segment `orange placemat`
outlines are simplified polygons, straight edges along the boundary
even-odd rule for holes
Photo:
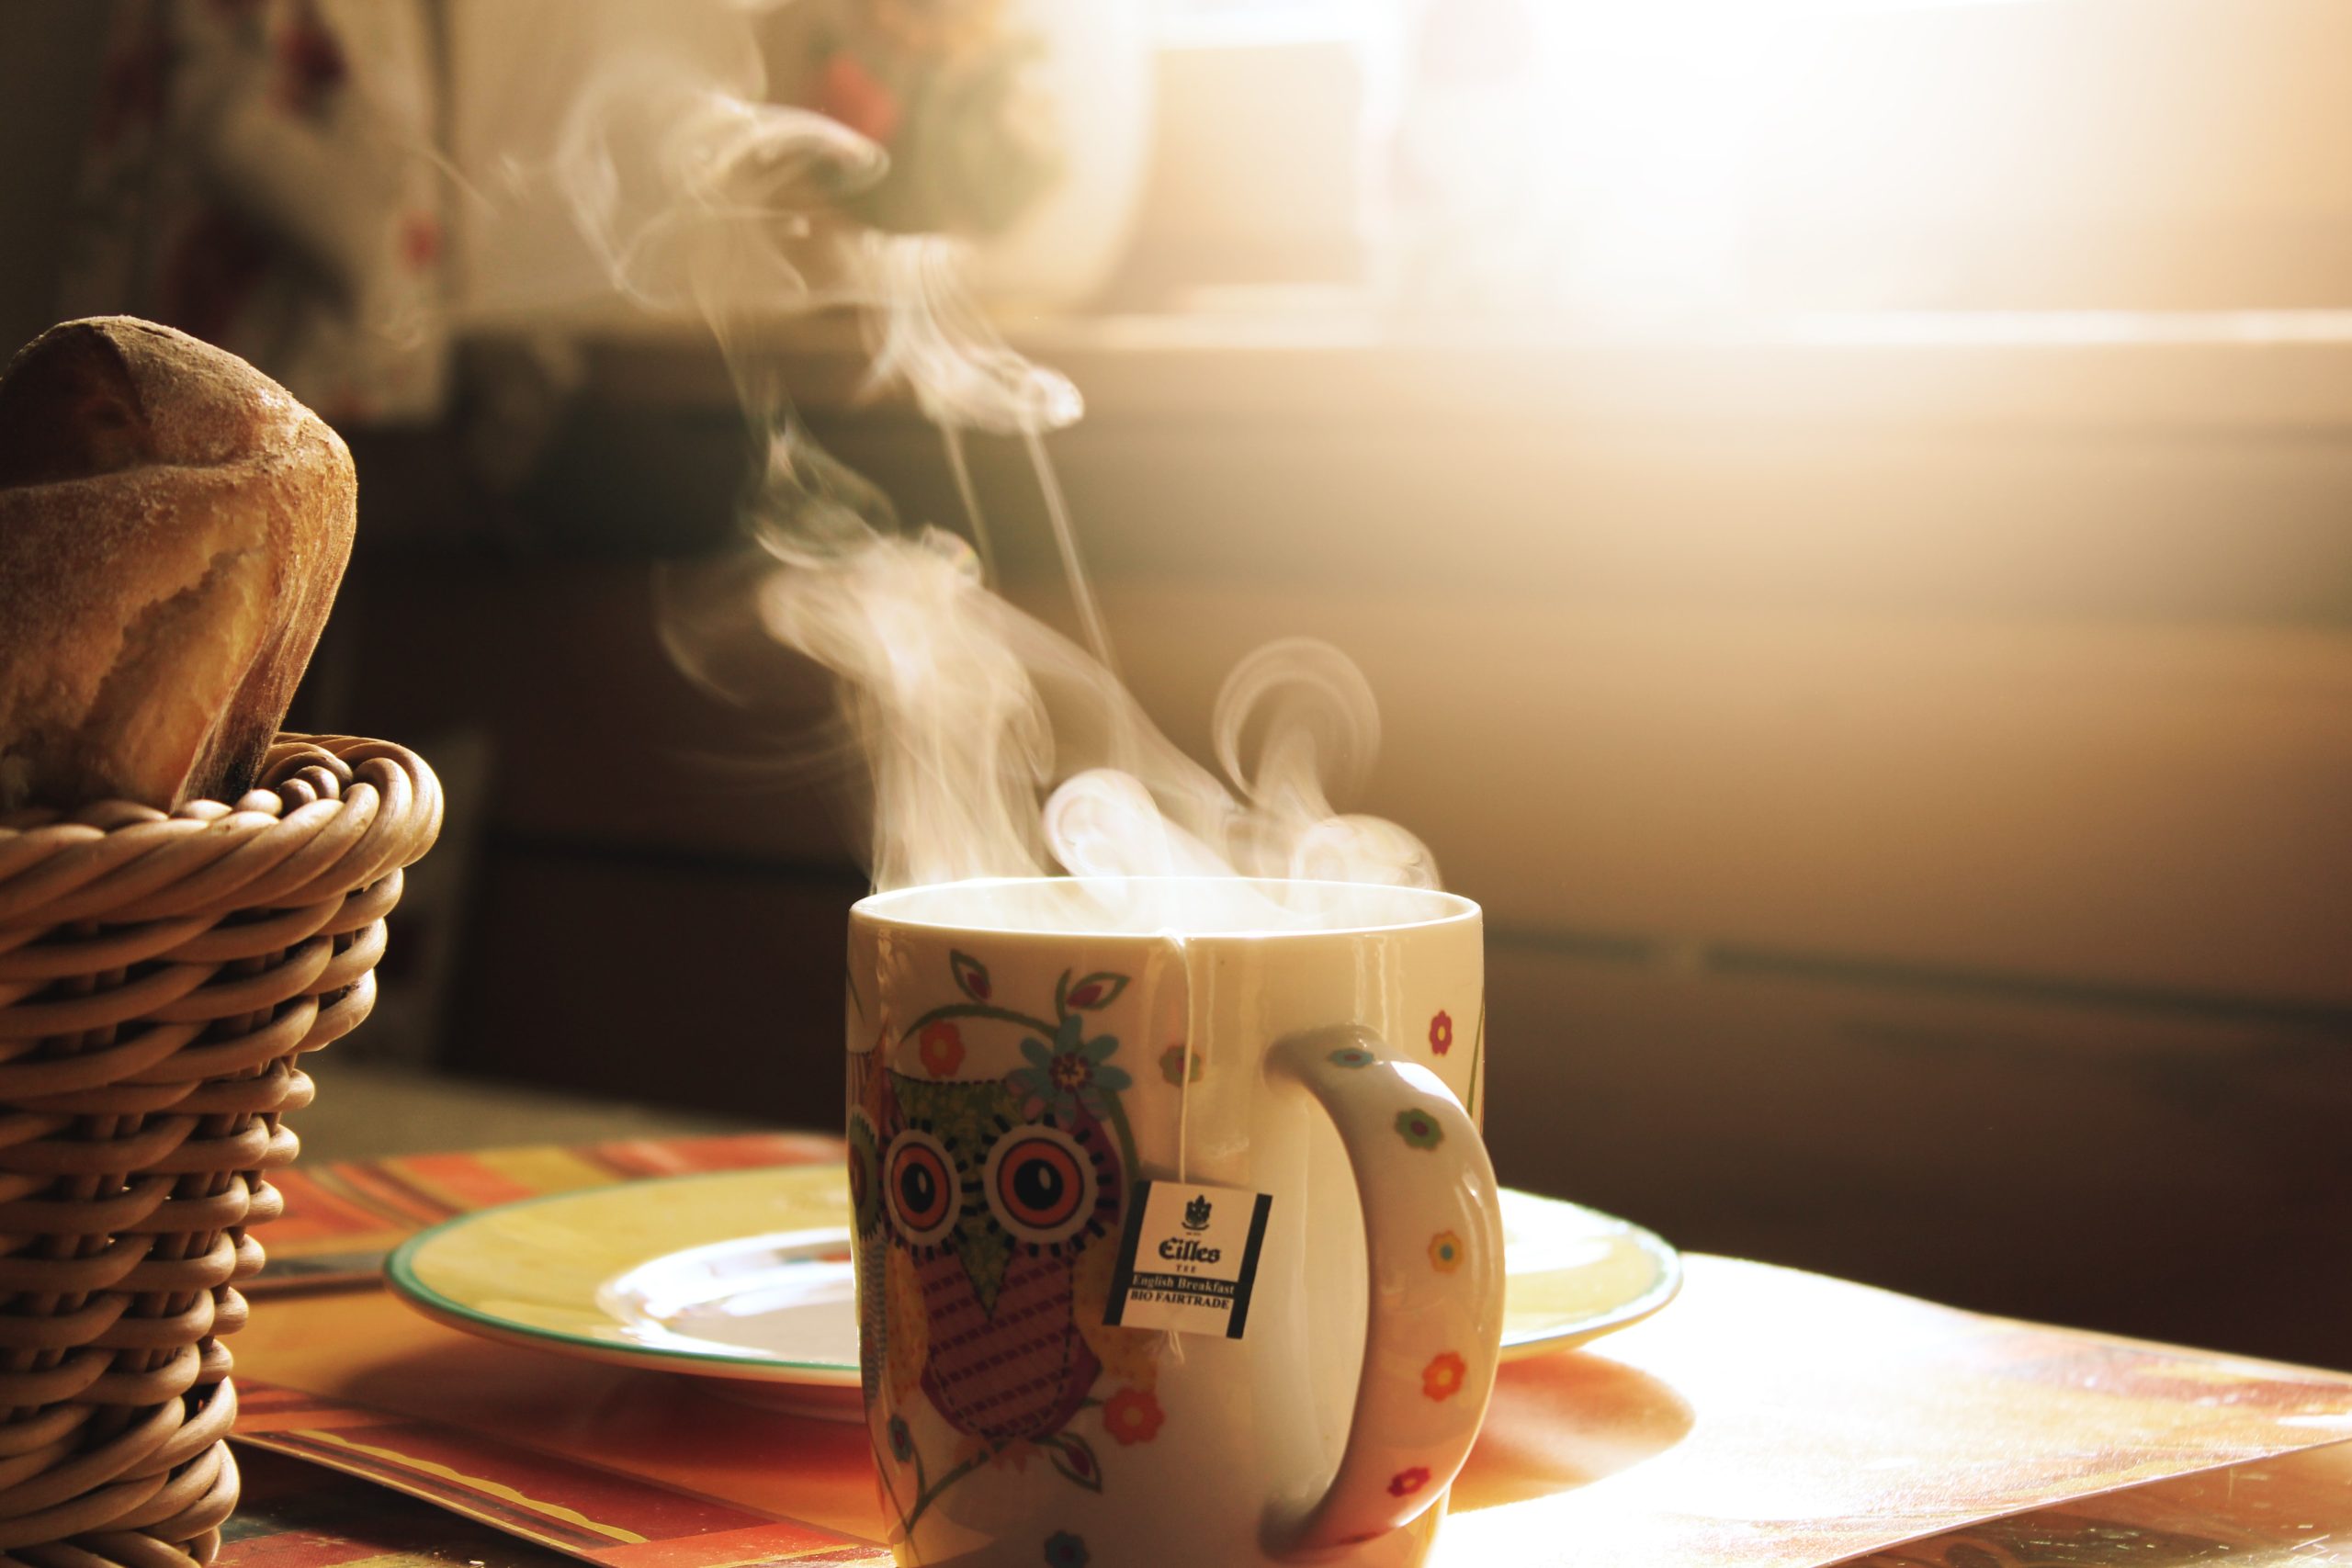
[[[293,1458],[411,1497],[597,1568],[736,1568],[753,1563],[834,1564],[845,1568],[889,1568],[887,1550],[803,1521],[673,1488],[488,1437],[471,1428],[364,1407],[247,1380],[241,1388],[237,1438],[241,1447]],[[352,1523],[364,1524],[365,1508],[355,1508]]]
[[[1695,1255],[1682,1297],[1665,1313],[1590,1348],[1508,1367],[1440,1543],[1439,1563],[1575,1562],[1581,1568],[1674,1568],[1678,1563],[1815,1566],[2073,1499],[2324,1445],[2352,1435],[2352,1378],[1989,1318],[1810,1274]],[[420,1318],[381,1291],[345,1289],[262,1302],[236,1345],[241,1373],[283,1387],[452,1425],[504,1442],[872,1541],[881,1536],[866,1447],[854,1428],[781,1416],[719,1398],[707,1381],[609,1367],[475,1339]],[[384,1163],[356,1183],[331,1167],[318,1183],[339,1196],[461,1206],[492,1190],[482,1172],[568,1171],[571,1186],[620,1177],[609,1152],[537,1153]],[[831,1141],[791,1134],[775,1144],[737,1138],[635,1145],[628,1160],[665,1169],[751,1166],[761,1147],[792,1161],[832,1155]],[[379,1207],[364,1219],[379,1233],[397,1228]],[[353,1231],[320,1226],[321,1247]]]
[[[264,1232],[268,1268],[244,1290],[248,1295],[334,1285],[373,1284],[379,1279],[383,1256],[412,1234],[460,1213],[518,1200],[648,1178],[839,1160],[841,1141],[817,1134],[786,1132],[650,1140],[618,1140],[577,1146],[540,1145],[295,1167],[270,1174],[286,1201],[285,1213]]]

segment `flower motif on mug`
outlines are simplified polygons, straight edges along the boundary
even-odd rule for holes
[[[1460,1267],[1465,1253],[1464,1245],[1457,1234],[1449,1230],[1436,1235],[1430,1243],[1429,1255],[1433,1268],[1442,1272],[1452,1272]]]
[[[1362,1047],[1349,1046],[1333,1050],[1327,1058],[1333,1065],[1347,1068],[1360,1068],[1369,1065],[1376,1059],[1373,1053]]]
[[[1408,1145],[1420,1150],[1434,1150],[1442,1141],[1443,1134],[1435,1118],[1424,1110],[1409,1109],[1398,1112],[1395,1122],[1396,1130]]]
[[[1057,1532],[1044,1542],[1044,1560],[1050,1568],[1086,1568],[1091,1560],[1087,1547],[1080,1536],[1065,1530]]]
[[[1427,1467],[1414,1466],[1399,1472],[1389,1480],[1387,1489],[1391,1495],[1401,1497],[1412,1495],[1422,1489],[1430,1480],[1430,1473]]]
[[[1449,1350],[1440,1354],[1422,1371],[1423,1393],[1429,1399],[1442,1401],[1460,1392],[1466,1378],[1466,1366],[1460,1354]]]
[[[1449,1014],[1442,1010],[1433,1016],[1429,1028],[1429,1043],[1434,1053],[1442,1056],[1449,1052],[1453,1042],[1453,1025]]]
[[[1114,1394],[1103,1405],[1104,1429],[1122,1445],[1151,1441],[1164,1421],[1164,1413],[1150,1390],[1127,1387]]]
[[[913,1459],[915,1450],[910,1425],[902,1416],[893,1415],[888,1421],[887,1429],[890,1450],[893,1456],[902,1463],[910,1461]]]
[[[1192,1052],[1184,1043],[1180,1043],[1167,1046],[1159,1058],[1162,1078],[1171,1086],[1179,1086],[1188,1082],[1199,1083],[1204,1070],[1205,1053]]]
[[[1052,1044],[1034,1037],[1022,1041],[1021,1049],[1026,1065],[1011,1072],[1005,1079],[1016,1091],[1067,1117],[1082,1109],[1101,1121],[1111,1116],[1111,1097],[1132,1087],[1129,1074],[1107,1061],[1119,1049],[1117,1038],[1105,1034],[1090,1041],[1083,1038],[1084,1015],[1073,1011],[1059,1021]]]
[[[930,1024],[921,1032],[918,1043],[918,1053],[924,1069],[935,1078],[950,1077],[963,1063],[965,1048],[956,1023],[943,1020]]]

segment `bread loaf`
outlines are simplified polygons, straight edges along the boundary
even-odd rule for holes
[[[99,318],[56,326],[22,350],[0,377],[0,810],[32,802],[62,806],[117,796],[168,809],[195,795],[233,799],[253,779],[319,638],[351,550],[356,481],[345,445],[322,421],[242,359],[170,329],[130,318]]]

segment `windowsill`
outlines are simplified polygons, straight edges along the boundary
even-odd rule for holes
[[[2352,310],[2168,312],[1822,312],[1667,328],[1563,322],[1547,328],[1498,321],[1409,323],[1341,303],[1303,307],[1069,317],[1000,316],[1017,348],[1072,378],[1097,420],[1277,421],[1287,424],[1396,421],[1560,425],[1835,427],[2227,435],[2352,434]],[[619,405],[732,408],[733,388],[699,323],[598,312],[476,321],[476,338],[571,337],[583,353],[586,385],[599,400]],[[796,400],[817,411],[876,402],[864,386],[866,352],[854,320],[838,313],[752,329],[746,341],[783,357]]]

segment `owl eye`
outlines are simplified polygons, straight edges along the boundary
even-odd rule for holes
[[[884,1163],[885,1192],[892,1220],[903,1236],[913,1246],[932,1246],[943,1240],[955,1224],[959,1210],[959,1184],[955,1166],[943,1145],[928,1133],[908,1128],[893,1138]]]
[[[983,1184],[990,1209],[1001,1227],[1017,1240],[1043,1247],[1069,1239],[1094,1219],[1099,1182],[1091,1156],[1069,1133],[1048,1124],[1018,1127],[994,1144],[983,1173]]]

